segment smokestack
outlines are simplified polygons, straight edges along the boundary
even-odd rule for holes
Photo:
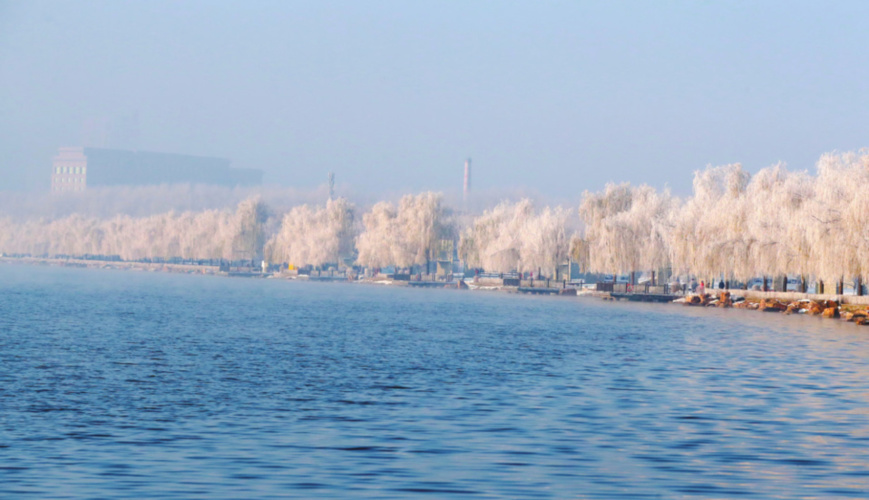
[[[464,173],[463,196],[463,202],[466,208],[469,200],[470,192],[471,184],[470,186],[471,178],[471,160],[472,159],[468,158],[465,163]]]

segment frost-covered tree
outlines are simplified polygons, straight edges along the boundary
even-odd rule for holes
[[[259,196],[240,202],[236,212],[235,234],[233,240],[233,254],[234,258],[242,259],[259,260],[263,255],[265,240],[264,226],[268,216],[268,208]]]
[[[177,214],[173,212],[137,218],[121,215],[105,220],[75,214],[55,220],[37,219],[15,222],[10,219],[3,219],[4,232],[0,236],[0,251],[11,253],[29,253],[33,255],[117,255],[126,260],[180,257],[187,259],[228,259],[233,257],[233,243],[238,237],[238,214],[225,211],[207,210],[202,212]]]
[[[370,212],[363,215],[364,230],[357,239],[358,263],[370,267],[382,267],[393,265],[406,268],[415,265],[426,265],[435,258],[438,243],[442,240],[454,238],[455,228],[451,212],[444,205],[440,194],[426,192],[416,196],[408,195],[401,199],[397,208],[388,202],[382,202],[375,205]]]
[[[287,262],[297,266],[320,266],[330,263],[339,263],[344,258],[352,256],[355,233],[355,207],[345,199],[339,198],[327,202],[326,207],[314,207],[307,205],[297,206],[284,216],[280,230],[268,243],[269,256],[273,262]]]
[[[807,208],[809,216],[805,219],[812,243],[815,274],[822,279],[830,281],[859,276],[866,280],[869,275],[866,244],[869,239],[869,213],[866,209],[869,205],[865,191],[866,182],[869,178],[869,155],[862,151],[860,153],[824,154],[817,164],[817,175],[814,185],[814,198]]]
[[[573,240],[574,254],[591,272],[630,272],[640,270],[652,270],[669,265],[671,250],[670,236],[676,202],[668,192],[658,192],[650,186],[633,187],[628,184],[608,184],[603,192],[595,193],[585,192],[579,211],[586,228],[584,238]]]
[[[782,163],[761,170],[751,178],[745,193],[745,212],[750,214],[747,218],[747,233],[752,244],[748,254],[742,258],[751,265],[745,266],[751,274],[780,275],[791,273],[805,274],[811,271],[811,245],[806,236],[804,223],[806,206],[813,197],[811,181],[806,173],[802,172],[793,173],[788,171]],[[743,272],[741,277],[745,278],[748,273]]]
[[[424,265],[428,268],[430,262],[436,259],[437,255],[438,244],[443,240],[453,240],[455,236],[455,228],[452,212],[444,205],[442,193],[425,192],[415,196],[409,195],[402,197],[399,203],[396,220],[399,231],[399,240],[402,244],[403,250],[400,255],[410,258],[409,263],[406,257],[399,265],[406,267],[413,265]]]
[[[503,202],[474,220],[472,226],[466,229],[462,234],[459,247],[461,256],[469,266],[482,268],[491,272],[511,272],[519,269],[522,245],[521,241],[522,231],[528,219],[533,216],[534,208],[530,200],[524,199],[514,204]]]
[[[463,231],[460,242],[460,254],[467,264],[473,267],[479,267],[491,272],[537,272],[544,269],[547,273],[553,273],[557,266],[566,261],[568,256],[569,242],[567,235],[569,213],[562,208],[545,208],[538,213],[530,200],[524,199],[516,203],[502,203],[473,220],[472,225]]]
[[[459,242],[459,253],[468,265],[496,272],[550,270],[571,256],[588,271],[611,272],[651,270],[671,264],[676,272],[710,277],[722,274],[744,280],[759,275],[799,274],[827,281],[869,279],[869,197],[864,194],[869,181],[869,152],[833,153],[820,157],[816,173],[792,172],[777,164],[750,175],[738,164],[710,167],[694,173],[693,194],[683,202],[650,187],[611,183],[598,193],[585,192],[578,212],[585,225],[583,233],[571,235],[568,213],[558,207],[536,210],[530,200],[500,204],[467,222]],[[28,218],[21,215],[0,214],[0,252],[39,255],[117,255],[126,260],[180,257],[186,259],[257,259],[267,240],[269,258],[301,265],[321,265],[353,255],[355,242],[358,263],[369,267],[425,265],[434,258],[442,240],[455,241],[457,219],[436,193],[404,196],[397,205],[380,202],[361,218],[364,229],[356,238],[354,207],[344,199],[331,200],[326,206],[287,206],[282,220],[272,216],[261,198],[248,198],[235,208],[156,212],[157,203],[130,214],[105,216],[94,195],[72,204],[72,198],[56,198],[49,216]],[[198,196],[203,208],[216,204],[210,190],[186,189],[124,192],[131,198],[145,198],[156,193],[169,197],[186,193]],[[251,192],[230,192],[235,200]],[[81,207],[59,216],[64,207]]]
[[[557,267],[568,259],[569,241],[566,233],[569,214],[567,210],[560,207],[552,208],[546,207],[540,213],[526,219],[520,234],[520,271],[540,272],[545,270],[551,276],[555,276]]]
[[[356,244],[358,252],[357,262],[363,266],[374,268],[390,266],[399,262],[399,258],[395,256],[397,240],[396,210],[392,204],[387,202],[379,202],[372,207],[371,211],[363,215],[363,223],[364,229],[358,237]]]
[[[740,164],[731,164],[694,172],[693,195],[673,215],[673,228],[669,237],[671,259],[675,272],[698,274],[704,276],[716,276],[722,273],[744,278],[754,274],[754,268],[749,259],[754,242],[748,231],[748,218],[752,211],[746,200],[746,190],[750,177]]]

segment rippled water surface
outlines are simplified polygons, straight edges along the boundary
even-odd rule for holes
[[[126,272],[0,265],[0,497],[108,498],[313,498],[661,498],[688,497],[796,498],[867,497],[869,483],[869,328],[811,317],[787,317],[748,311],[605,303],[594,299],[544,298],[488,293]]]

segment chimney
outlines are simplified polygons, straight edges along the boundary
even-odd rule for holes
[[[468,158],[465,163],[464,172],[463,197],[463,204],[465,205],[465,209],[467,209],[467,205],[469,200],[471,184],[471,160],[472,159]]]

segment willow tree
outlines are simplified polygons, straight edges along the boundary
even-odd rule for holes
[[[488,271],[504,273],[518,270],[520,266],[523,231],[529,218],[533,217],[534,209],[530,200],[524,199],[516,203],[503,202],[474,219],[472,225],[463,231],[460,242],[460,253],[468,266],[482,268]]]
[[[344,258],[352,256],[355,236],[355,207],[345,199],[339,198],[327,202],[325,206],[317,207],[303,205],[292,208],[283,218],[280,230],[267,244],[268,254],[273,261],[291,263],[297,266],[320,266],[330,263],[339,263]]]
[[[428,273],[430,261],[436,260],[439,243],[443,240],[453,240],[455,236],[455,228],[452,212],[444,205],[442,193],[425,192],[416,196],[406,195],[400,200],[395,221],[397,226],[398,240],[402,248],[400,255],[404,257],[399,264],[403,267],[409,267],[413,265],[425,265]]]
[[[268,208],[259,196],[242,201],[238,206],[236,213],[236,231],[233,240],[233,256],[254,261],[262,257],[266,238],[264,226],[268,216]]]
[[[426,192],[415,196],[407,195],[402,198],[397,207],[387,202],[382,202],[375,205],[370,212],[363,215],[364,230],[357,239],[357,248],[359,252],[358,262],[362,265],[370,267],[382,267],[390,265],[407,268],[417,265],[428,265],[430,261],[435,259],[438,245],[442,239],[454,239],[455,227],[451,212],[443,203],[442,195],[438,193]]]
[[[396,212],[395,207],[389,202],[379,202],[373,206],[371,210],[363,215],[363,231],[357,236],[356,247],[358,252],[357,263],[370,268],[378,268],[396,264],[399,258],[394,254],[397,241]]]
[[[523,199],[516,203],[504,202],[474,219],[471,225],[463,231],[460,242],[460,250],[462,257],[469,266],[482,268],[492,272],[538,272],[543,269],[554,273],[559,265],[567,261],[569,249],[569,240],[567,236],[569,213],[562,208],[553,208],[547,207],[538,212],[529,199]]]
[[[810,271],[811,259],[811,243],[805,237],[804,225],[806,204],[813,198],[811,182],[806,173],[793,173],[788,171],[782,163],[761,170],[751,178],[746,190],[745,203],[746,211],[750,211],[747,224],[748,234],[753,243],[750,254],[746,258],[753,275],[785,275],[789,273],[803,274]]]
[[[670,262],[672,221],[677,202],[667,191],[657,192],[654,188],[644,185],[635,188],[626,183],[621,185],[608,184],[602,193],[585,192],[579,211],[586,228],[584,238],[573,240],[574,253],[578,259],[585,262],[589,271],[616,273],[656,269],[668,266]]]
[[[860,285],[869,281],[869,197],[866,193],[866,186],[869,186],[869,150],[863,150],[858,153],[853,153],[847,157],[850,165],[848,174],[849,191],[848,202],[843,209],[843,224],[849,228],[848,235],[848,244],[854,252],[854,260],[856,264],[851,270],[854,275],[860,278]]]
[[[823,154],[817,165],[817,174],[814,186],[814,198],[808,209],[809,215],[806,219],[814,251],[815,274],[821,279],[838,281],[844,278],[858,277],[865,281],[869,275],[869,253],[866,248],[869,237],[869,210],[869,204],[866,200],[865,188],[869,175],[869,156],[863,152],[859,153]]]
[[[755,243],[748,230],[748,222],[751,211],[746,202],[745,194],[750,176],[739,164],[730,164],[694,172],[693,195],[675,212],[669,239],[674,270],[681,273],[692,273],[704,276],[714,276],[722,273],[744,279],[754,274],[754,268],[750,262],[751,249]]]
[[[540,212],[525,219],[520,234],[520,250],[519,271],[539,272],[543,269],[549,271],[553,277],[557,276],[557,267],[567,261],[569,249],[569,240],[566,233],[569,214],[566,210],[560,207],[553,208],[547,207]]]
[[[615,220],[616,215],[629,209],[632,199],[632,191],[628,183],[618,185],[609,183],[601,193],[584,192],[582,201],[579,208],[579,214],[585,225],[585,239],[588,255],[588,269],[592,272],[606,272],[615,273],[632,270],[634,262],[630,255],[634,249],[634,243],[628,234],[621,230]]]

